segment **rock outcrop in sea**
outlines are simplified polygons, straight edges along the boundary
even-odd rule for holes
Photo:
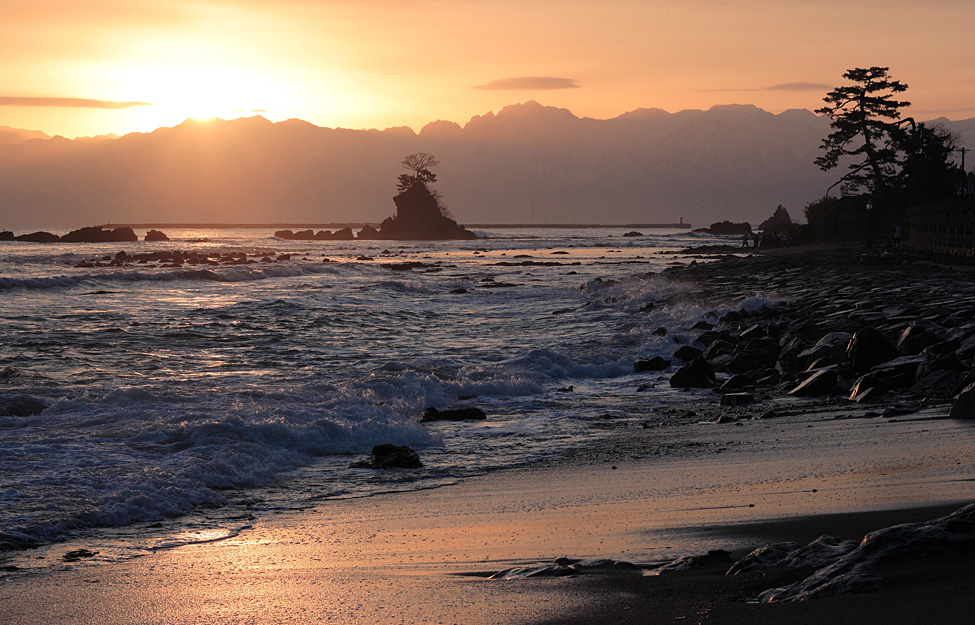
[[[395,240],[454,240],[477,239],[476,235],[461,226],[454,220],[444,215],[439,202],[423,182],[417,182],[393,198],[397,210],[396,215],[383,220],[377,238]]]
[[[107,230],[102,226],[91,226],[72,231],[67,234],[60,237],[60,242],[76,242],[87,243],[110,242],[133,242],[139,240],[131,227],[121,227]]]
[[[53,243],[57,242],[78,243],[129,242],[138,241],[138,237],[131,227],[123,227],[108,229],[102,226],[89,226],[72,231],[62,236],[44,231],[39,231],[14,237],[12,232],[7,231],[0,233],[0,240],[42,243]],[[166,237],[163,233],[154,230],[149,232]],[[147,240],[168,240],[168,238],[160,239],[150,239],[147,233]]]

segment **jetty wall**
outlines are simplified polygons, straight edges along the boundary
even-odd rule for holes
[[[908,244],[911,248],[921,251],[952,256],[975,257],[975,196],[965,196],[949,201],[909,208],[910,230]]]

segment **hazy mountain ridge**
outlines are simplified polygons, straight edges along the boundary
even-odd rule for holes
[[[465,126],[446,121],[431,122],[415,133],[408,128],[357,130],[318,127],[300,120],[272,123],[261,117],[209,122],[189,120],[178,126],[94,141],[37,137],[0,128],[0,138],[22,136],[24,141],[6,143],[0,153],[0,228],[76,226],[111,222],[160,222],[307,223],[381,220],[394,212],[392,198],[403,155],[423,150],[441,159],[437,183],[456,219],[462,223],[507,223],[586,222],[619,223],[688,221],[700,225],[723,219],[761,221],[781,202],[798,218],[804,205],[822,195],[835,178],[812,165],[829,121],[803,109],[773,114],[749,105],[716,106],[709,110],[670,113],[657,109],[641,109],[607,120],[575,117],[570,111],[528,102],[472,118]],[[975,119],[945,123],[975,146]]]

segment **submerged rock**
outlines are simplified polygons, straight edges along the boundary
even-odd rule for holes
[[[638,373],[650,371],[663,371],[669,368],[672,362],[659,356],[656,356],[650,359],[639,359],[634,362],[634,372]]]
[[[39,415],[48,405],[42,401],[32,397],[24,395],[6,395],[0,397],[0,416],[15,416],[19,417]]]
[[[391,468],[419,468],[423,466],[418,454],[411,448],[407,446],[399,446],[387,443],[375,446],[369,459],[353,462],[349,467],[354,468],[386,469]]]

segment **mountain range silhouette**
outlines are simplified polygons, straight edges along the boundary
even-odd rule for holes
[[[823,196],[836,174],[822,172],[813,164],[830,121],[804,109],[773,114],[750,105],[730,105],[671,113],[658,109],[638,109],[608,120],[580,118],[568,111],[530,101],[471,118],[465,125],[435,120],[417,132],[405,127],[369,131],[319,127],[297,119],[273,123],[261,117],[205,121],[189,120],[174,127],[116,137],[71,140],[0,127],[0,227],[63,227],[107,223],[298,223],[379,222],[391,213],[402,157],[418,151],[432,152],[440,161],[437,187],[458,223],[607,223],[688,222],[700,225],[722,220],[761,222],[781,203],[797,218],[804,205]],[[940,121],[961,135],[963,145],[975,145],[975,120]]]

